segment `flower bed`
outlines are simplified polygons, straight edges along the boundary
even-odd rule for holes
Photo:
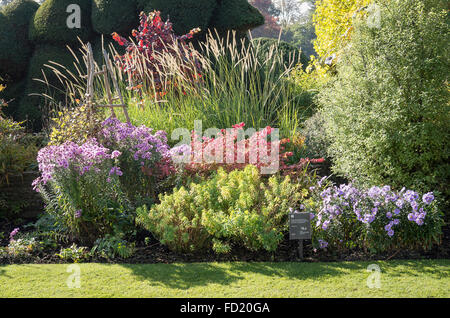
[[[341,251],[346,249],[359,248],[376,252],[381,252],[393,250],[418,248],[429,249],[436,243],[440,243],[441,228],[444,224],[443,214],[439,209],[434,194],[430,192],[422,195],[412,190],[393,191],[390,186],[364,188],[346,184],[325,186],[325,177],[319,181],[317,185],[311,188],[312,196],[302,207],[311,214],[311,219],[313,224],[315,245],[320,248],[331,248]]]

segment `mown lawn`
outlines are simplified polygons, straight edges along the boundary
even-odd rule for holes
[[[254,297],[277,298],[330,297],[450,297],[450,260],[407,260],[401,261],[319,263],[206,263],[184,264],[150,264],[138,265],[116,264],[80,264],[80,288],[69,288],[66,281],[77,282],[69,278],[75,272],[67,272],[69,265],[14,265],[0,266],[0,297],[166,297],[223,297],[241,298]],[[367,281],[372,272],[366,271],[370,263],[380,266],[380,288],[368,288]]]

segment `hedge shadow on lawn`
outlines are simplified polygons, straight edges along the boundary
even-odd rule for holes
[[[229,285],[240,280],[245,280],[249,275],[258,274],[275,278],[286,278],[295,280],[316,279],[321,277],[347,275],[349,270],[358,270],[365,271],[370,262],[358,263],[250,263],[204,263],[150,264],[123,264],[119,265],[128,269],[141,280],[147,280],[153,284],[157,283],[168,287],[182,289],[188,289],[194,286],[205,286],[212,284]]]
[[[369,265],[376,264],[380,267],[381,273],[388,273],[389,277],[412,276],[419,276],[423,274],[432,275],[439,279],[450,274],[450,260],[442,260],[438,265],[431,260],[424,260],[374,261],[315,263],[300,262],[280,263],[258,263],[252,262],[222,263],[188,263],[166,264],[120,264],[129,270],[140,279],[168,287],[186,290],[194,286],[206,286],[211,284],[230,285],[238,281],[247,279],[249,275],[258,274],[274,278],[286,278],[292,280],[304,280],[343,276],[352,274],[356,271],[364,275],[370,275]]]

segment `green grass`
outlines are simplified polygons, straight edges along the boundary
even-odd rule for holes
[[[146,264],[140,265],[112,264],[80,264],[80,288],[67,288],[67,281],[70,275],[67,271],[69,265],[14,265],[0,266],[0,297],[164,297],[252,297],[285,298],[322,297],[450,297],[450,260],[408,260],[403,261],[353,262],[329,263],[206,263],[184,264]],[[381,267],[380,288],[367,288],[367,280],[371,272],[367,272],[367,266],[373,263]]]

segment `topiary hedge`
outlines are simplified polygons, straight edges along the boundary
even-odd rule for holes
[[[36,47],[30,62],[28,73],[28,77],[24,96],[20,102],[17,113],[17,118],[21,120],[28,119],[35,128],[41,117],[41,108],[45,100],[42,96],[28,96],[31,94],[41,94],[45,92],[51,96],[58,96],[62,97],[62,92],[58,91],[58,88],[64,90],[64,88],[52,71],[44,65],[50,65],[49,60],[62,65],[72,72],[75,72],[74,62],[74,58],[67,48],[65,47],[49,44],[44,44]],[[49,93],[47,85],[34,79],[44,79],[43,71],[45,72],[45,76],[48,81],[53,87]]]
[[[101,34],[110,34],[114,32],[126,34],[127,33],[138,25],[138,17],[136,5],[135,1],[113,0],[92,0],[92,24],[95,31]]]
[[[28,31],[30,20],[39,6],[34,0],[16,0],[3,8],[0,12],[0,24],[2,28],[0,39],[0,76],[5,77],[8,75],[14,79],[20,79],[25,75],[27,68],[28,61],[32,53],[32,46],[28,39]]]
[[[210,28],[215,28],[220,32],[225,32],[231,29],[244,32],[250,29],[264,24],[265,20],[261,13],[256,8],[249,4],[247,0],[217,0],[218,5],[213,14],[210,25]]]
[[[2,108],[2,112],[7,116],[11,116],[15,117],[18,109],[21,97],[24,93],[26,84],[26,80],[22,80],[21,82],[13,83],[7,83],[4,90],[0,92],[0,100],[5,100],[3,101],[8,102],[8,107]]]
[[[191,30],[191,29],[199,27],[202,31],[207,29],[214,10],[217,6],[217,2],[214,0],[185,0],[181,1],[177,0],[150,0],[145,2],[147,3],[142,10],[147,13],[156,10],[161,11],[161,16],[164,20],[168,17],[173,24],[173,28],[176,34],[180,35],[185,34]]]
[[[36,13],[30,26],[30,39],[36,43],[47,43],[60,44],[79,43],[77,37],[80,37],[84,41],[88,40],[93,36],[93,31],[91,21],[91,0],[46,0],[39,8]],[[70,29],[67,25],[67,20],[70,14],[66,12],[67,7],[72,4],[79,5],[81,10],[81,28],[76,28]]]

